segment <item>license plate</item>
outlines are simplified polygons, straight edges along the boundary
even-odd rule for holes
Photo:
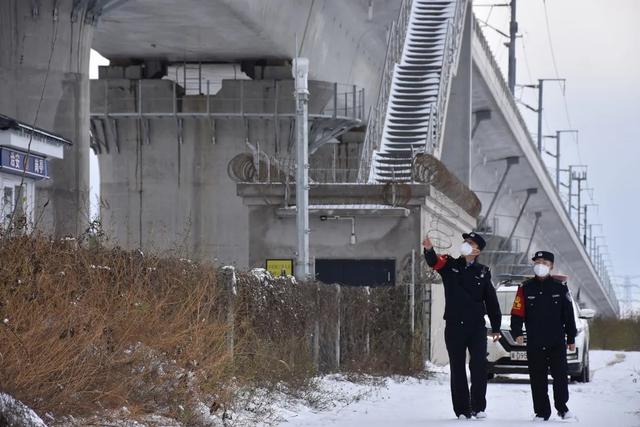
[[[510,354],[510,359],[516,361],[527,361],[527,355],[526,351],[512,351]]]

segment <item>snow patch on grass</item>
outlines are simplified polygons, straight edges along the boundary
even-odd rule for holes
[[[46,425],[40,417],[32,410],[21,402],[7,394],[0,392],[0,425],[28,427],[46,427]]]

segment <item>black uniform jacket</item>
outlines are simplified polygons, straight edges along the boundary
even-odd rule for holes
[[[429,250],[424,249],[424,254],[428,265],[436,270],[442,277],[445,293],[445,306],[444,319],[448,321],[458,321],[472,324],[485,325],[484,315],[488,314],[493,332],[499,332],[501,323],[501,313],[495,290],[491,280],[491,274],[489,268],[477,262],[467,266],[465,257],[455,258],[448,255],[437,255],[433,249]]]
[[[568,287],[563,282],[552,277],[548,276],[542,280],[535,278],[525,281],[518,289],[511,313],[511,333],[514,338],[522,335],[522,325],[525,324],[527,332],[527,346],[538,348],[546,346],[555,346],[575,343],[575,337],[577,333],[571,296]]]

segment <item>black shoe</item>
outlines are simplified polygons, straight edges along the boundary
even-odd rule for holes
[[[474,411],[471,413],[472,417],[473,417],[477,419],[485,419],[487,418],[487,414],[483,411]]]
[[[566,420],[570,420],[575,419],[575,415],[570,411],[568,410],[565,412],[558,412],[558,415],[561,419]]]

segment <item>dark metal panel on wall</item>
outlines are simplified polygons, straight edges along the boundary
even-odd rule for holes
[[[316,279],[324,283],[331,284],[338,284],[352,286],[395,286],[396,259],[316,259],[315,265]]]

